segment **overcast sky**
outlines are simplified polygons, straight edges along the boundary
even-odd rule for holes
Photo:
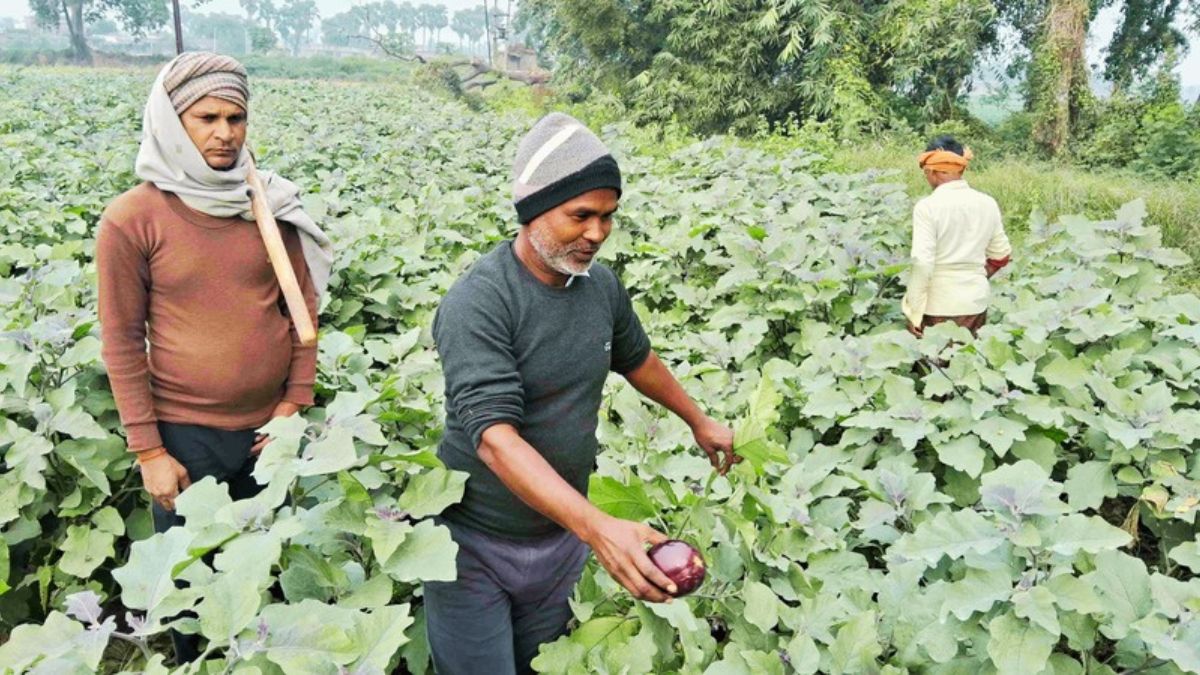
[[[320,15],[324,18],[344,11],[351,5],[364,4],[364,0],[316,0]],[[0,0],[0,17],[7,17],[21,18],[31,13],[28,0]],[[206,12],[219,12],[244,15],[238,0],[211,0],[195,11]],[[442,4],[453,10],[482,5],[482,0],[441,0],[430,4]],[[191,9],[195,3],[191,0],[181,0],[181,4],[186,8]],[[417,4],[432,0],[410,0]],[[505,0],[501,0],[501,6],[505,5]],[[517,3],[513,1],[514,8]]]
[[[344,11],[352,5],[365,3],[361,0],[355,1],[341,0],[315,0],[321,17],[325,18]],[[243,13],[238,0],[212,0],[198,11],[224,12],[242,15]],[[473,6],[481,6],[484,2],[473,0],[442,0],[438,2],[432,2],[428,0],[409,0],[416,4],[426,2],[445,5],[452,11]],[[0,3],[13,2],[21,2],[21,0],[0,0]],[[192,2],[188,0],[181,0],[185,6],[191,6]],[[505,5],[503,0],[502,1],[501,6]]]
[[[1108,42],[1114,29],[1118,15],[1117,9],[1111,6],[1102,11],[1092,27],[1088,56],[1089,63],[1096,64],[1103,61],[1102,47]],[[1179,67],[1183,86],[1188,87],[1200,86],[1200,38],[1191,35],[1194,44],[1192,49]],[[325,18],[341,12],[353,4],[362,4],[364,0],[315,0],[321,17]],[[0,0],[0,17],[22,18],[30,13],[28,0]],[[211,0],[198,11],[243,14],[238,0]],[[439,4],[446,5],[451,11],[481,5],[483,0],[441,0]],[[186,7],[192,6],[192,0],[181,0]],[[417,2],[428,0],[413,0]]]

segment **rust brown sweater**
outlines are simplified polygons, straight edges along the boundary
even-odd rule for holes
[[[156,421],[194,424],[229,430],[249,429],[265,424],[281,399],[305,406],[313,402],[316,347],[302,348],[285,310],[280,289],[255,223],[238,218],[216,218],[190,209],[177,197],[146,182],[118,197],[104,212],[99,225],[96,247],[102,353],[130,450],[139,451],[162,446]],[[316,298],[295,228],[280,222],[283,239],[311,314],[316,320]]]

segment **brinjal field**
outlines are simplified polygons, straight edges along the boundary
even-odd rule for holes
[[[599,432],[603,449],[589,497],[610,514],[642,521],[696,545],[709,561],[708,580],[688,599],[658,606],[634,601],[593,561],[575,591],[571,635],[544,646],[534,665],[546,673],[980,673],[1200,673],[1200,300],[1169,277],[1188,258],[1165,246],[1137,200],[1100,221],[1079,217],[1007,223],[1019,236],[1014,263],[995,279],[990,323],[976,339],[956,326],[938,326],[919,341],[905,331],[899,308],[907,267],[911,198],[885,174],[823,175],[819,158],[801,152],[780,156],[717,137],[671,153],[656,152],[641,133],[604,129],[629,179],[616,226],[602,254],[628,286],[655,348],[699,403],[734,427],[741,465],[717,478],[685,427],[614,376],[608,384]],[[250,142],[261,164],[303,185],[307,207],[336,241],[338,262],[322,308],[317,405],[300,418],[277,421],[254,476],[268,487],[257,497],[235,502],[211,479],[196,483],[177,500],[187,525],[153,536],[146,497],[125,445],[99,353],[93,254],[96,222],[106,203],[130,186],[150,71],[0,69],[0,672],[168,672],[168,626],[204,636],[204,658],[189,673],[430,673],[420,582],[453,578],[456,546],[432,517],[462,497],[465,475],[443,469],[435,454],[443,416],[442,376],[428,330],[440,296],[476,258],[517,231],[507,178],[516,141],[533,121],[517,113],[478,112],[412,85],[255,81]]]

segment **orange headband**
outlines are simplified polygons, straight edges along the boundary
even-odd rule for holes
[[[973,159],[973,154],[969,147],[964,147],[963,155],[944,150],[936,150],[924,152],[918,156],[918,163],[921,168],[950,173],[962,173],[967,167],[971,159]]]

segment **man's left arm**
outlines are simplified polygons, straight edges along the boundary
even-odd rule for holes
[[[714,420],[703,412],[690,397],[656,353],[651,351],[641,365],[623,375],[640,393],[671,411],[690,426],[697,443],[708,456],[714,468],[723,475],[742,458],[733,453],[733,431]]]

